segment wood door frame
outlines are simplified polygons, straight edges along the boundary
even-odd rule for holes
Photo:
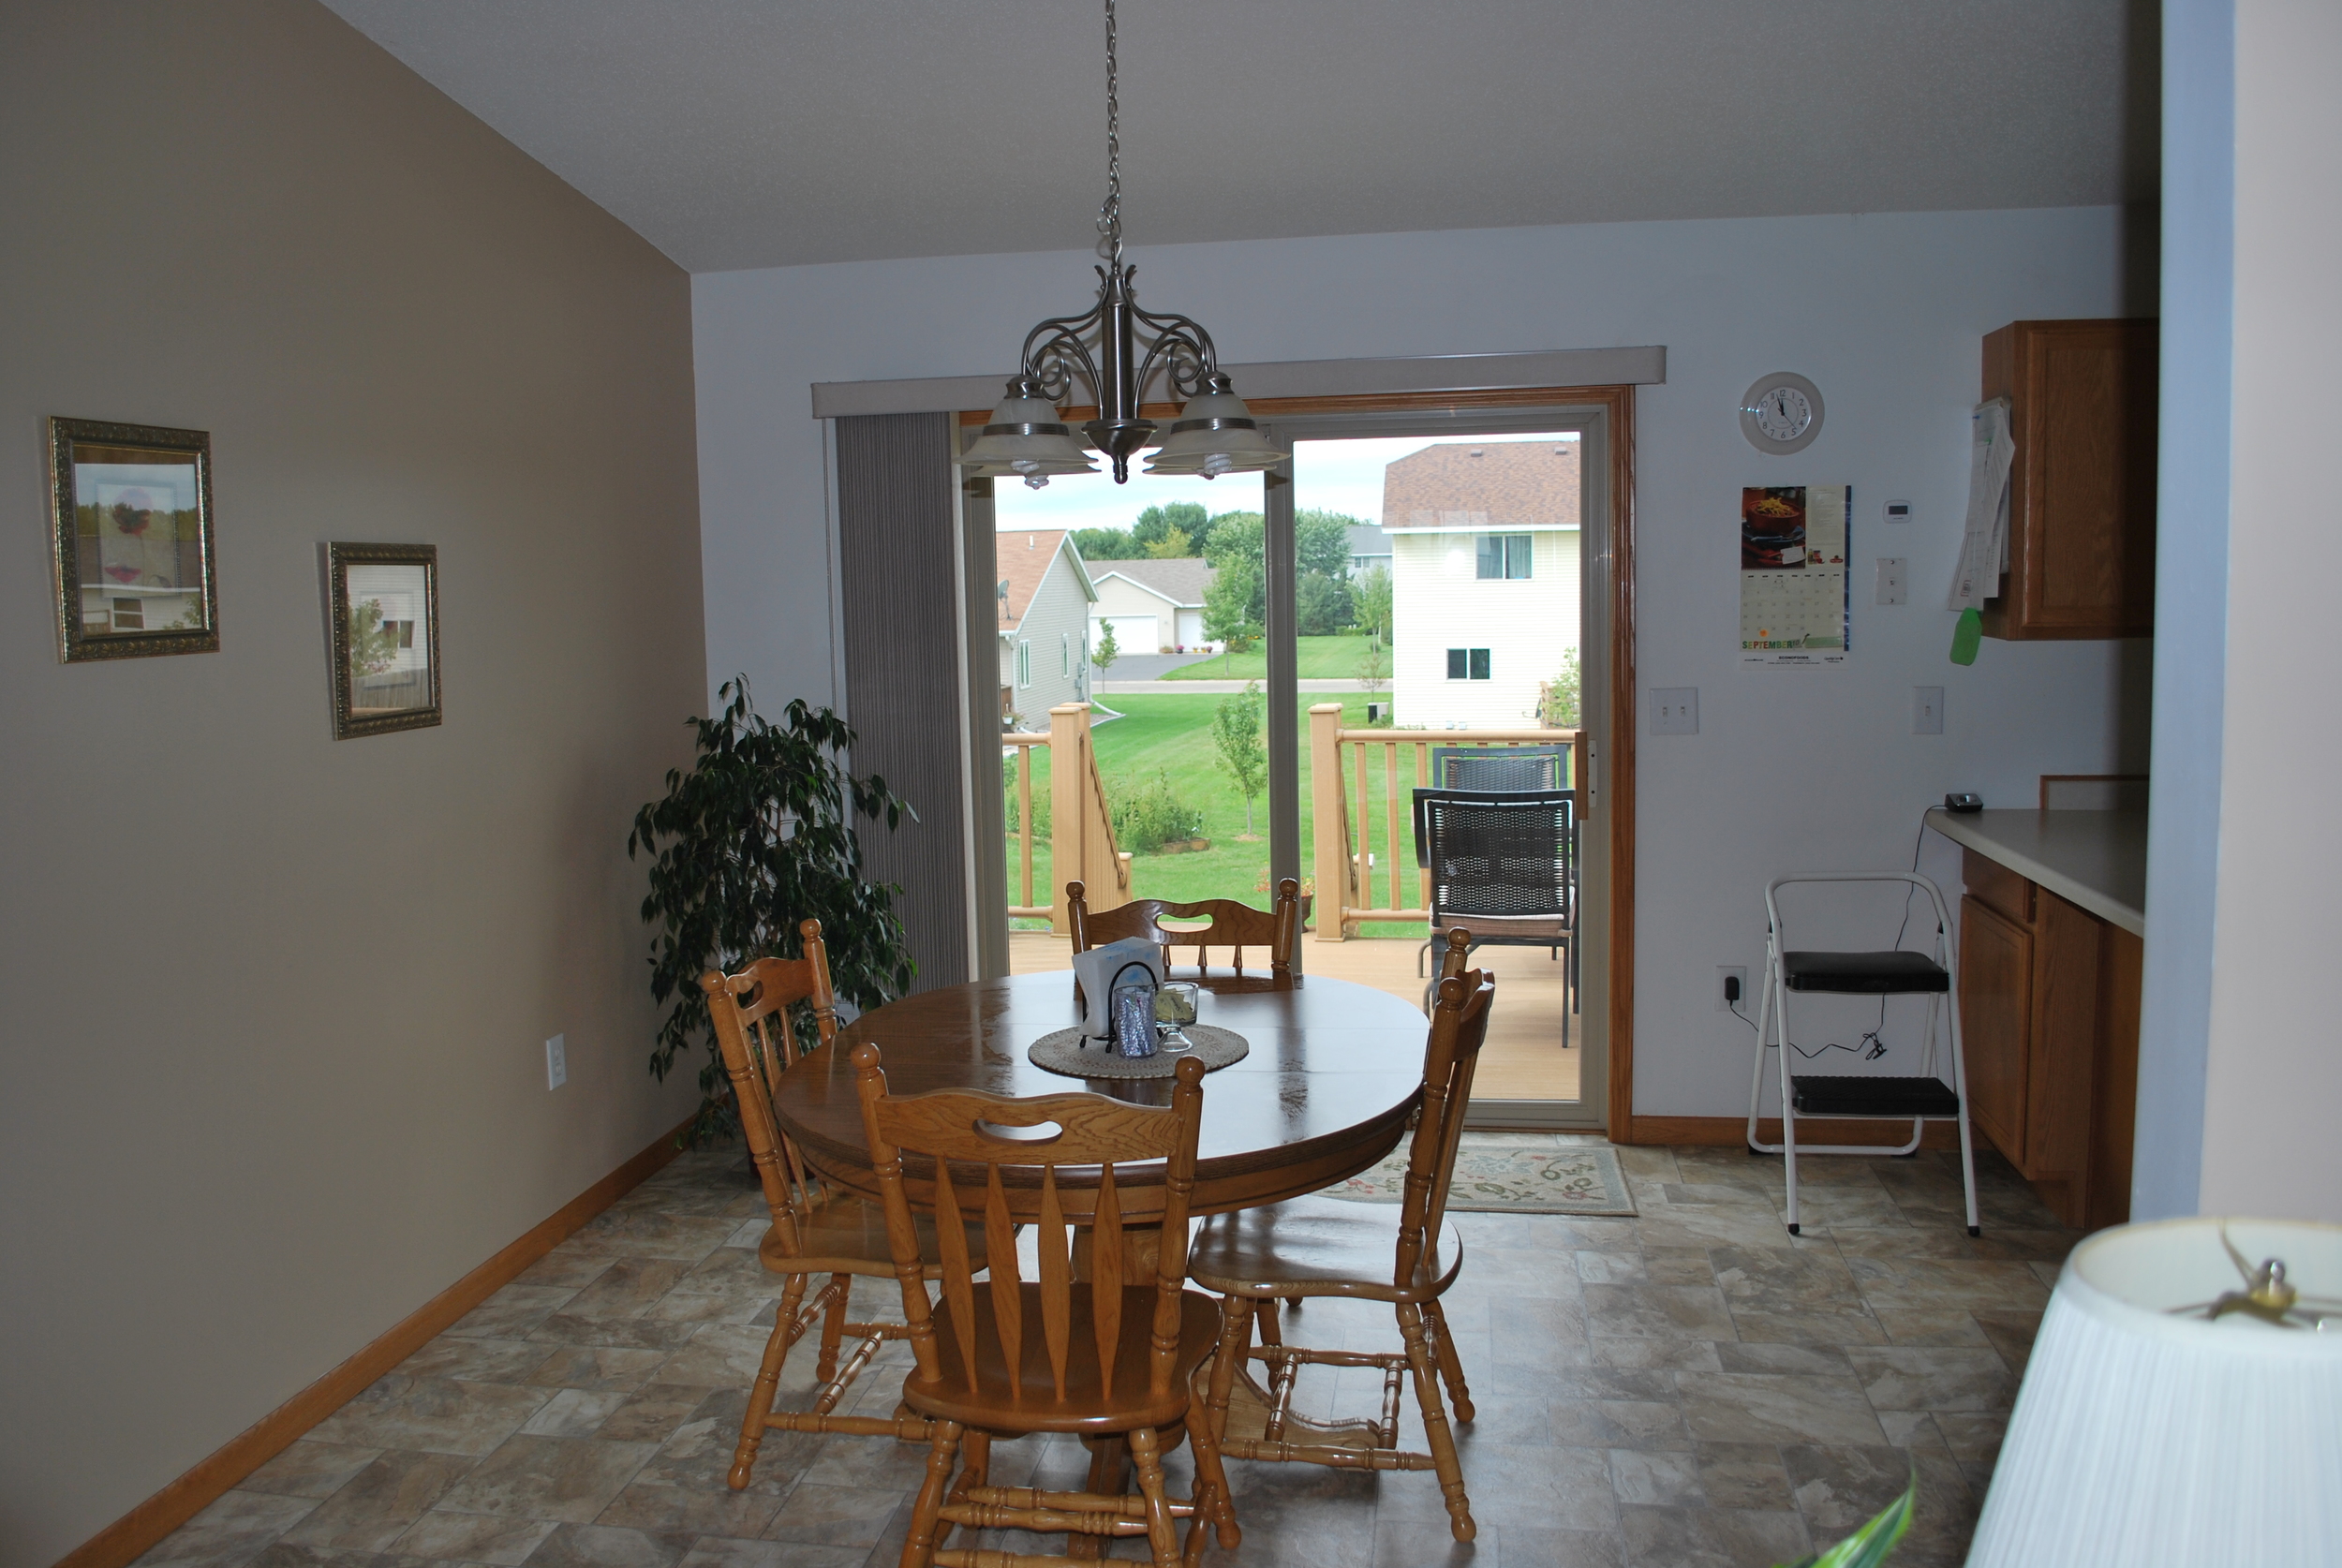
[[[1636,902],[1636,744],[1638,718],[1636,651],[1636,386],[1628,385],[1250,399],[1252,412],[1263,421],[1338,414],[1493,412],[1545,407],[1600,407],[1608,422],[1610,564],[1607,578],[1609,758],[1593,760],[1595,791],[1607,792],[1608,874],[1608,1041],[1606,1132],[1612,1144],[1640,1142],[1633,1111]],[[1175,416],[1178,405],[1149,405],[1143,410],[1150,419]],[[962,412],[959,423],[982,425],[989,420],[989,410]],[[1091,415],[1081,408],[1068,408],[1065,417],[1075,423]]]

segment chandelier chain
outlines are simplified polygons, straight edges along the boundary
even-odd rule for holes
[[[1108,191],[1096,227],[1107,242],[1110,265],[1118,274],[1122,266],[1121,182],[1119,140],[1119,77],[1117,13],[1115,0],[1104,0],[1106,29],[1107,106],[1107,161]]]

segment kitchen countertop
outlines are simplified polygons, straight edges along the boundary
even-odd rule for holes
[[[1926,826],[2142,939],[2145,933],[2146,815],[2144,811],[1993,809],[1956,815],[1937,806],[1926,812]]]

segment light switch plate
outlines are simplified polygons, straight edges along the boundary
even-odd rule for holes
[[[1941,735],[1944,732],[1944,709],[1945,688],[1940,687],[1914,687],[1913,693],[1911,733],[1918,735]]]
[[[1876,577],[1875,601],[1879,606],[1896,606],[1907,603],[1907,557],[1878,557],[1876,561]]]
[[[1696,688],[1652,689],[1652,734],[1656,735],[1690,735],[1698,733],[1698,693]]]
[[[549,1091],[563,1087],[566,1082],[566,1056],[565,1034],[557,1034],[544,1041]]]

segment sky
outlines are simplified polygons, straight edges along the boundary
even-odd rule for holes
[[[1256,474],[1229,475],[1210,481],[1198,478],[1146,476],[1142,458],[1133,460],[1130,482],[1118,488],[1107,472],[1054,478],[1045,489],[1035,491],[1012,479],[994,481],[998,531],[1096,527],[1128,528],[1147,507],[1178,500],[1203,504],[1208,514],[1262,509],[1262,482]],[[1295,458],[1297,510],[1317,509],[1347,513],[1371,523],[1379,522],[1385,466],[1438,441],[1430,437],[1410,436],[1297,442]],[[1476,447],[1512,441],[1549,442],[1576,437],[1532,433],[1476,436],[1464,438]]]

